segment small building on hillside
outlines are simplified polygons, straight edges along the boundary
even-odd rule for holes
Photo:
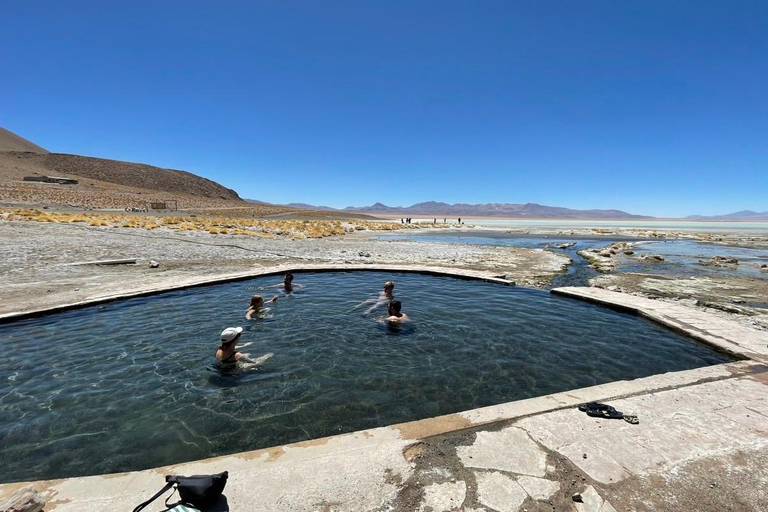
[[[65,185],[78,185],[78,180],[63,177],[47,176],[27,176],[22,179],[25,181],[39,182],[60,184]]]

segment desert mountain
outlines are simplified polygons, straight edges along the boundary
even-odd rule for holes
[[[0,151],[12,151],[27,152],[40,153],[44,154],[49,152],[41,147],[1,127],[0,128]]]
[[[146,207],[147,203],[177,200],[180,208],[247,207],[236,192],[213,181],[186,171],[169,169],[144,164],[68,154],[51,153],[7,130],[0,129],[0,201],[15,204],[63,204],[97,208]],[[24,181],[24,177],[36,177],[40,176],[60,176],[77,180],[79,184],[63,186]],[[286,207],[271,207],[270,211],[274,210],[287,211]]]
[[[601,210],[597,209],[581,210],[541,205],[533,203],[521,204],[492,203],[486,204],[451,204],[431,201],[414,204],[408,207],[390,207],[378,202],[371,206],[359,207],[347,207],[340,211],[373,214],[413,215],[421,215],[441,217],[478,216],[516,218],[580,218],[603,219],[646,219],[651,217],[630,214],[619,210]],[[292,206],[300,207],[298,202]],[[320,207],[310,206],[315,210]]]
[[[50,153],[45,155],[35,155],[28,158],[39,161],[45,169],[49,169],[51,174],[66,174],[133,187],[159,191],[169,193],[184,193],[200,197],[228,200],[241,200],[236,192],[210,180],[186,171],[161,168],[143,164],[65,154]]]
[[[695,220],[726,220],[735,221],[740,220],[749,221],[768,220],[768,212],[757,212],[749,210],[740,211],[722,215],[712,216],[693,215],[686,217],[686,219]]]

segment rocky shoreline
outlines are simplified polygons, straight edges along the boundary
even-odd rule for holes
[[[565,270],[570,261],[568,257],[545,250],[462,245],[458,244],[376,240],[368,236],[341,236],[299,239],[279,237],[269,239],[193,231],[175,232],[162,228],[153,229],[117,228],[28,221],[0,221],[0,236],[11,250],[0,262],[0,271],[4,284],[5,300],[0,306],[0,314],[86,300],[90,297],[120,293],[128,287],[139,290],[143,287],[154,288],[188,279],[221,276],[281,264],[410,264],[492,272],[522,286],[544,287]],[[72,265],[76,263],[127,258],[136,260],[135,264],[109,265]],[[158,268],[150,268],[149,261],[159,262]]]

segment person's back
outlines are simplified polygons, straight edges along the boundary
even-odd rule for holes
[[[231,327],[225,329],[220,336],[221,342],[216,352],[215,357],[224,365],[232,365],[242,358],[243,354],[237,351],[236,347],[243,330],[242,327]]]
[[[398,300],[394,300],[389,303],[388,310],[389,316],[385,320],[389,322],[399,323],[404,322],[409,320],[409,318],[406,314],[401,311],[402,307],[402,303]]]

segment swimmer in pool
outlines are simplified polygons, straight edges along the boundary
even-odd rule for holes
[[[270,353],[253,360],[248,354],[237,351],[237,345],[240,340],[243,327],[228,327],[222,331],[220,336],[221,342],[215,354],[216,359],[223,365],[228,366],[233,365],[239,362],[250,363],[253,365],[262,363],[274,355]],[[253,343],[250,342],[242,344],[240,348],[245,348]]]
[[[366,310],[366,314],[370,314],[377,308],[394,300],[393,292],[395,285],[393,281],[387,281],[384,285],[383,291],[379,293],[379,297],[369,299],[359,304],[353,308],[353,310],[365,305],[373,304]]]
[[[249,304],[249,308],[246,313],[246,319],[250,320],[257,316],[260,313],[265,302],[261,295],[253,295],[251,299]],[[275,303],[278,299],[277,295],[268,301],[271,303]]]
[[[395,323],[400,323],[405,322],[409,320],[409,318],[406,314],[401,312],[402,305],[400,301],[394,300],[389,303],[388,308],[388,312],[389,316],[385,320],[386,322]]]
[[[292,273],[288,272],[284,277],[284,279],[282,283],[274,285],[270,285],[265,287],[261,287],[260,289],[275,288],[282,288],[285,294],[291,294],[295,290],[300,290],[306,287],[305,285],[297,284],[293,284],[294,277]]]

